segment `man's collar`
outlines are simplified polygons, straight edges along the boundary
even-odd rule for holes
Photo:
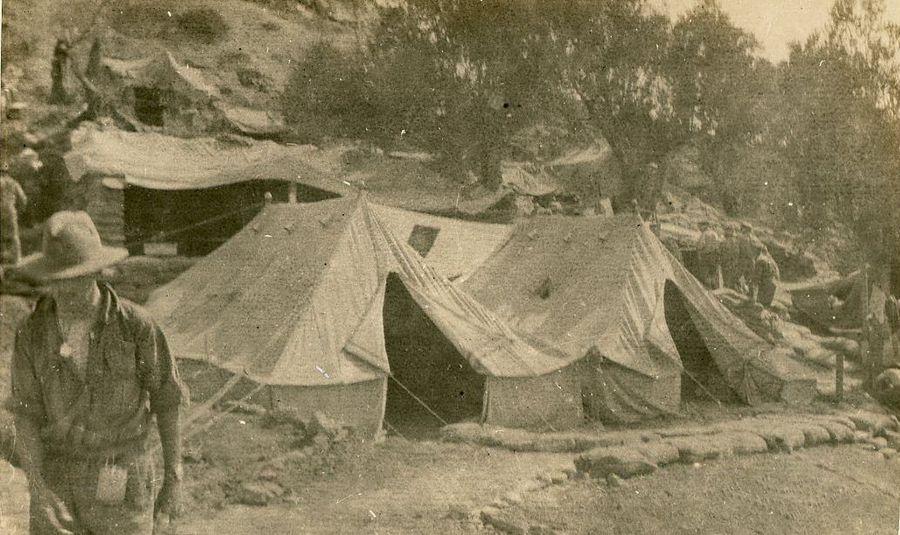
[[[121,311],[119,299],[112,287],[107,282],[101,281],[97,281],[97,285],[100,291],[101,297],[97,317],[98,321],[105,325],[109,324],[112,318]],[[57,304],[51,294],[46,294],[38,302],[37,309],[42,309],[50,311],[55,314]]]
[[[101,293],[100,321],[104,324],[108,324],[113,314],[119,312],[119,299],[112,287],[107,282],[99,281],[97,283]]]

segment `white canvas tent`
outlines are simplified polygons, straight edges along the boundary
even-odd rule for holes
[[[510,325],[583,365],[579,377],[587,414],[608,421],[631,421],[679,412],[683,382],[703,384],[699,396],[721,398],[729,394],[750,405],[769,400],[809,401],[815,394],[815,375],[756,335],[732,314],[677,261],[639,218],[630,215],[605,218],[550,216],[536,217],[519,224],[510,240],[461,286]]]
[[[381,428],[392,366],[384,344],[385,321],[399,321],[384,315],[388,276],[397,277],[420,310],[477,375],[484,377],[483,421],[510,426],[570,427],[581,421],[581,399],[566,357],[538,350],[466,294],[437,274],[410,246],[390,231],[390,211],[371,204],[362,197],[338,199],[303,205],[271,204],[234,238],[173,281],[152,294],[148,306],[166,330],[175,356],[234,374],[240,374],[265,387],[260,399],[268,406],[285,406],[308,416],[318,410],[372,434]]]

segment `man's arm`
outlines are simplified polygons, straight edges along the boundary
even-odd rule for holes
[[[15,451],[22,469],[31,487],[39,486],[44,484],[42,476],[43,456],[43,445],[40,440],[39,427],[31,418],[17,413],[15,419],[16,436],[15,441]]]
[[[150,408],[152,413],[156,415],[164,461],[164,480],[155,504],[155,514],[167,516],[171,519],[180,513],[180,490],[182,474],[181,456],[180,412],[182,403],[187,401],[187,392],[179,377],[176,364],[170,352],[164,335],[159,327],[151,322],[139,340],[139,353],[142,381],[150,396]]]
[[[170,480],[181,481],[181,444],[180,421],[180,411],[179,406],[175,408],[163,413],[157,415],[157,423],[161,442],[164,464],[164,481]]]
[[[44,457],[44,447],[40,435],[41,422],[46,418],[32,358],[30,342],[27,335],[20,331],[17,333],[11,368],[11,385],[12,395],[9,401],[9,406],[15,417],[16,434],[15,445],[16,454],[28,481],[30,496],[32,502],[58,533],[71,533],[68,528],[73,528],[73,518],[64,503],[50,489],[44,480],[42,473]]]
[[[14,414],[16,431],[15,449],[23,470],[31,484],[42,483],[43,445],[40,436],[41,424],[46,418],[40,386],[34,364],[30,337],[27,330],[21,329],[17,332],[11,364],[11,394],[6,407]]]

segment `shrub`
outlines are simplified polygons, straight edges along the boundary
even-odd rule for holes
[[[181,31],[193,38],[208,44],[216,42],[220,40],[228,33],[229,29],[227,22],[224,19],[217,11],[211,8],[199,8],[189,10],[177,15],[176,22]]]

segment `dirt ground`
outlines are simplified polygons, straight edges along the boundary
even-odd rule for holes
[[[576,480],[527,495],[524,504],[506,509],[498,516],[519,526],[546,526],[564,533],[775,533],[894,534],[900,512],[900,462],[886,463],[858,445],[816,448],[788,454],[766,454],[711,462],[698,466],[675,465],[646,477],[629,480],[615,489],[603,482]],[[452,507],[486,504],[520,480],[543,470],[562,467],[570,463],[570,455],[525,454],[431,442],[409,442],[393,436],[373,450],[374,454],[325,478],[311,481],[297,493],[294,502],[265,507],[227,506],[219,510],[188,513],[175,531],[180,534],[307,533],[474,533],[486,529],[454,519],[449,513]],[[0,469],[0,524],[9,535],[25,534],[25,482],[7,466]]]
[[[209,508],[195,501],[200,496],[215,497],[199,487],[211,482],[207,479],[191,481],[192,474],[204,478],[196,468],[187,468],[188,510],[174,532],[180,534],[216,533],[221,534],[270,533],[467,533],[467,527],[447,516],[452,506],[470,509],[493,500],[521,481],[535,477],[541,470],[559,470],[572,464],[571,456],[562,454],[517,454],[512,452],[433,442],[410,442],[398,437],[389,437],[383,444],[372,445],[334,465],[316,478],[301,467],[281,480],[290,487],[290,479],[304,473],[305,484],[292,488],[289,497],[276,505],[261,507],[220,504],[221,509]],[[10,485],[0,492],[0,526],[10,526],[9,534],[25,533],[26,487],[19,473]],[[233,475],[243,469],[241,463],[232,464]],[[309,465],[319,464],[316,460],[310,460]]]
[[[559,487],[551,487],[534,495],[523,505],[505,510],[500,516],[518,523],[542,524],[571,533],[777,533],[896,534],[900,509],[900,463],[886,463],[858,445],[816,448],[789,454],[767,454],[713,462],[697,467],[686,465],[672,466],[652,476],[628,480],[621,487],[611,488],[604,482],[583,480]]]
[[[900,468],[896,462],[889,466],[858,446],[815,448],[790,455],[765,455],[714,462],[697,467],[677,466],[615,488],[588,480],[575,481],[530,495],[524,504],[507,510],[500,516],[520,524],[547,526],[569,533],[895,533],[900,509]],[[466,533],[478,531],[474,526],[451,519],[447,508],[454,503],[488,502],[505,484],[540,467],[564,461],[556,456],[503,453],[486,449],[474,452],[462,446],[410,444],[392,440],[382,447],[379,465],[372,473],[367,468],[309,486],[297,505],[268,508],[229,507],[209,518],[191,519],[182,525],[178,533]]]

